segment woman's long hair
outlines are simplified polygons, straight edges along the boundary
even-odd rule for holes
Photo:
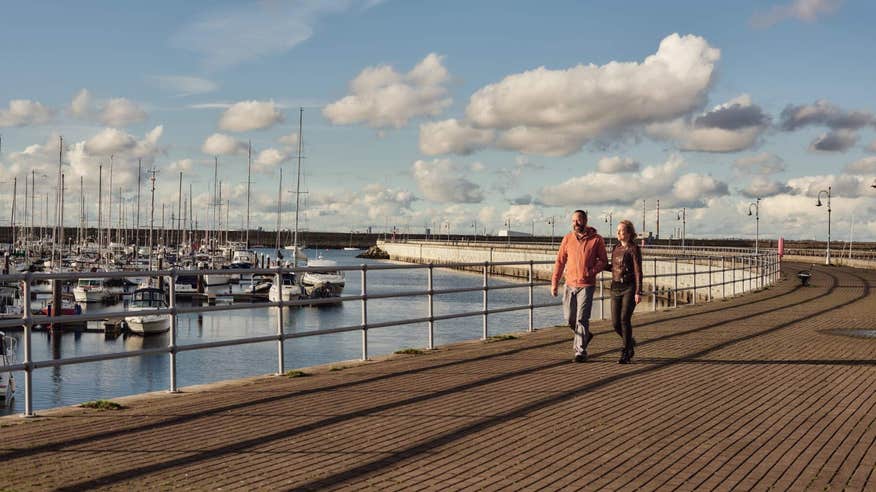
[[[629,239],[630,242],[634,242],[637,238],[637,233],[636,233],[634,224],[629,220],[625,219],[618,222],[625,227],[630,236]]]

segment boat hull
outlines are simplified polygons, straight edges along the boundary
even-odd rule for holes
[[[170,315],[146,315],[144,316],[138,316],[126,317],[125,320],[129,330],[133,333],[141,335],[159,334],[166,332],[170,329]]]

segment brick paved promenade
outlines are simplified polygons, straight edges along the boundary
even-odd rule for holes
[[[591,362],[573,365],[568,329],[547,329],[509,341],[464,344],[418,356],[405,356],[302,378],[262,377],[174,395],[154,395],[123,400],[130,408],[118,411],[69,410],[26,421],[16,417],[0,419],[0,490],[57,489],[299,489],[370,488],[381,490],[447,489],[784,490],[876,490],[876,340],[836,335],[831,329],[876,329],[876,300],[871,290],[876,272],[816,266],[811,286],[804,288],[792,277],[763,292],[663,313],[640,313],[634,317],[639,345],[633,365],[618,365],[619,339],[606,323],[596,323]],[[797,272],[799,265],[789,265],[785,273]]]

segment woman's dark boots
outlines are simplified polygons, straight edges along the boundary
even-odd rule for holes
[[[629,347],[624,347],[620,358],[618,362],[620,364],[629,364],[633,357],[635,352],[634,348],[636,345],[636,341],[633,339]]]

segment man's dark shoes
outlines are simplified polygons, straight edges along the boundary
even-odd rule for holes
[[[581,363],[586,362],[587,358],[586,354],[578,354],[580,355],[575,355],[573,359],[573,362],[577,363]]]
[[[621,356],[618,362],[620,364],[629,364],[632,357],[632,349],[629,349],[623,348]]]

